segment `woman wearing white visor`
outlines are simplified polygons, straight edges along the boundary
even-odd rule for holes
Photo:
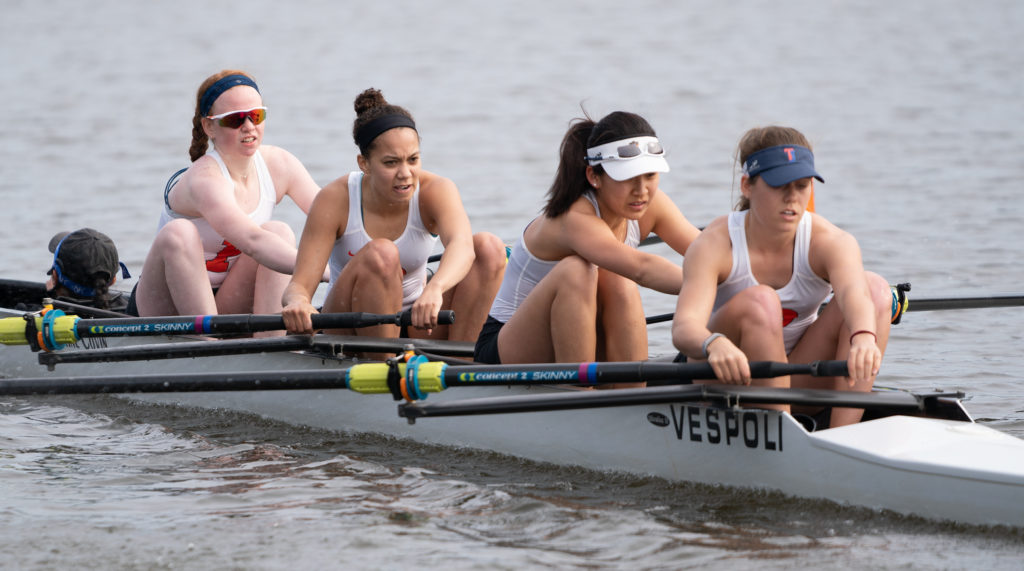
[[[683,280],[680,267],[664,258],[636,249],[642,238],[653,233],[682,255],[700,232],[659,188],[659,174],[669,170],[664,151],[651,126],[640,116],[625,112],[613,112],[596,123],[588,118],[572,123],[561,144],[560,161],[543,213],[528,224],[512,251],[504,278],[476,346],[475,360],[488,363],[567,362],[646,359],[648,352],[646,321],[637,284],[668,294],[677,294]]]

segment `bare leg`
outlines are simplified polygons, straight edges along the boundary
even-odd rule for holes
[[[845,360],[849,354],[851,329],[846,325],[838,304],[833,302],[828,304],[816,322],[812,324],[791,353],[790,358],[792,362],[808,362],[819,359],[834,359]],[[877,344],[884,356],[891,326],[891,293],[887,282],[880,276],[871,272],[866,272],[867,278],[875,313]],[[794,386],[866,392],[871,391],[875,378],[850,388],[847,377],[823,378],[801,376],[793,378]],[[863,409],[841,408],[833,408],[830,426],[835,427],[859,422],[863,414]]]
[[[777,293],[770,287],[759,285],[747,289],[739,293],[712,315],[709,325],[711,331],[724,333],[745,353],[749,361],[769,360],[783,362],[787,361],[782,330],[782,309]],[[753,379],[751,384],[759,386],[790,387],[790,378],[788,376],[769,379]],[[790,411],[789,405],[765,405],[760,408]]]
[[[475,341],[481,330],[496,294],[501,284],[506,262],[504,243],[495,235],[488,233],[477,233],[474,237],[475,260],[468,274],[458,285],[445,294],[443,307],[455,311],[456,321],[450,326],[437,328],[430,337],[462,341]]]
[[[290,278],[288,274],[281,274],[259,264],[252,258],[243,254],[232,265],[227,276],[218,289],[216,296],[218,312],[224,314],[252,313],[261,314],[276,314],[282,312],[281,296]],[[264,223],[263,228],[280,236],[294,245],[294,235],[286,223],[276,221]],[[254,337],[266,337],[283,336],[285,331],[279,330],[254,333]]]
[[[638,286],[632,280],[603,269],[599,269],[597,290],[598,312],[597,359],[604,361],[631,361],[646,360],[648,356],[648,345],[647,326],[643,311],[642,301]],[[605,385],[600,384],[598,388],[641,388],[647,383],[616,383]]]
[[[401,309],[402,291],[402,280],[399,253],[393,242],[381,239],[376,239],[360,249],[344,268],[333,287],[328,293],[323,309],[324,312],[345,312],[356,311],[376,313],[395,313]],[[399,328],[394,325],[379,325],[355,330],[334,330],[333,333],[395,338],[399,336]]]
[[[576,362],[591,361],[595,358],[596,344],[596,316],[597,268],[582,258],[571,256],[560,261],[533,290],[501,331],[498,338],[499,352],[503,363],[556,362]]]
[[[170,315],[211,315],[217,313],[217,307],[206,269],[201,240],[194,224],[184,219],[176,219],[166,224],[157,235],[147,256],[139,282],[136,297],[140,315],[145,316]]]

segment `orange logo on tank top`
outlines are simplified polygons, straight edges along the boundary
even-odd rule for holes
[[[798,315],[796,311],[789,309],[784,308],[782,311],[782,322],[784,327],[790,324]]]
[[[229,267],[229,258],[240,255],[242,252],[226,240],[222,241],[223,247],[214,258],[206,262],[206,267],[208,271],[218,273],[223,273],[228,271]]]

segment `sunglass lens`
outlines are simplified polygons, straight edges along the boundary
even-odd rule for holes
[[[648,153],[654,155],[660,155],[664,153],[664,149],[659,142],[652,142],[648,144]]]
[[[218,121],[221,126],[233,129],[239,128],[244,122],[248,114],[244,112],[238,112],[223,117]]]
[[[641,150],[637,145],[633,144],[618,146],[617,153],[620,158],[631,158],[641,155]]]
[[[266,119],[266,109],[254,109],[253,110],[233,113],[224,117],[219,120],[219,124],[224,127],[235,129],[241,127],[247,118],[251,120],[254,125],[259,125]]]

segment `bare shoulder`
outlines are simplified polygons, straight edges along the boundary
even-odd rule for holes
[[[856,240],[853,235],[834,224],[819,214],[811,213],[812,219],[812,251],[816,246],[827,249],[848,247],[852,245],[856,247]]]
[[[217,162],[211,156],[203,156],[191,164],[171,190],[168,196],[168,200],[173,210],[179,214],[190,216],[202,216],[203,208],[207,206],[212,202],[233,197],[232,193],[233,187],[229,180],[225,178]]]
[[[701,241],[713,244],[724,244],[728,245],[731,243],[729,235],[728,224],[729,215],[723,215],[712,220],[701,233],[697,239],[698,242]]]
[[[285,149],[280,147],[269,145],[261,145],[259,151],[272,175],[288,172],[297,166],[301,166],[300,161],[291,153]]]
[[[326,200],[336,201],[343,200],[347,205],[348,199],[348,194],[349,178],[350,174],[347,173],[325,185],[320,191],[317,196],[319,201],[321,196]]]
[[[420,170],[419,177],[420,191],[426,194],[432,195],[454,193],[458,192],[457,186],[451,179],[426,170]]]

